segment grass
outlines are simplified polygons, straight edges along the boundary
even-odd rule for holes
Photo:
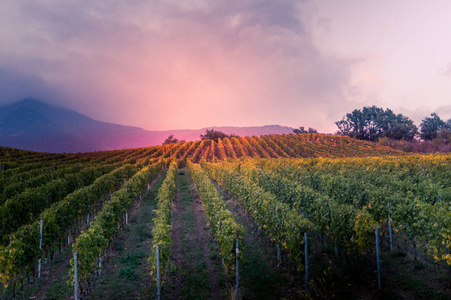
[[[208,273],[206,269],[206,265],[205,261],[201,261],[199,265],[190,267],[184,272],[185,278],[185,286],[183,290],[183,294],[186,299],[210,299],[210,284],[208,276]]]
[[[418,260],[414,260],[405,255],[405,253],[396,251],[392,253],[383,253],[382,258],[383,262],[387,268],[391,271],[392,275],[396,277],[396,283],[398,288],[413,295],[417,298],[428,299],[451,299],[451,295],[443,293],[437,288],[437,285],[446,285],[446,280],[443,279],[450,275],[443,269],[439,270],[436,266],[425,263]]]
[[[196,217],[192,203],[194,201],[192,197],[190,185],[185,171],[180,171],[176,178],[176,184],[183,207],[183,212],[181,215],[182,241],[183,256],[186,263],[181,269],[182,275],[185,279],[185,284],[182,292],[185,299],[208,299],[210,296],[210,282],[205,261],[202,258],[202,249],[197,241],[196,222]]]
[[[47,291],[47,295],[43,299],[68,299],[73,292],[73,289],[68,286],[67,282],[69,279],[69,270],[70,266],[67,260],[71,253],[71,247],[62,248],[61,253],[55,253],[53,262],[49,262],[47,266],[43,266],[43,272],[47,272],[52,273],[57,272],[59,267],[63,264],[65,265],[61,274],[56,277]],[[51,278],[41,277],[41,279],[37,280],[35,284],[28,285],[24,290],[22,295],[18,295],[18,299],[28,299],[34,295],[38,292],[40,288],[47,284],[50,279]]]
[[[269,261],[275,259],[267,254],[274,249],[267,249],[267,246],[262,246],[261,242],[263,238],[255,238],[256,233],[254,228],[250,226],[242,213],[228,200],[227,207],[234,215],[237,222],[243,225],[244,231],[244,243],[241,243],[240,250],[243,254],[243,259],[240,263],[240,285],[243,291],[241,294],[246,297],[258,299],[280,299],[284,297],[282,290],[279,288],[284,284],[284,279],[279,272],[269,265]]]
[[[377,290],[377,281],[372,258],[336,258],[331,247],[321,249],[312,243],[313,247],[310,257],[311,296],[321,299],[358,299],[368,297],[368,299],[451,299],[450,294],[442,290],[449,285],[449,269],[445,268],[439,269],[433,264],[413,259],[403,251],[382,251],[382,290]],[[155,199],[159,186],[165,177],[160,177],[156,185],[145,193],[140,207],[130,218],[130,222],[113,242],[114,253],[105,264],[101,276],[96,278],[96,285],[89,295],[89,299],[107,299],[154,298],[156,289],[148,274],[149,245],[152,238],[152,222],[156,205]],[[183,285],[180,289],[184,299],[211,299],[210,278],[207,269],[207,262],[213,261],[216,274],[220,274],[217,279],[222,289],[231,282],[223,274],[218,246],[212,241],[206,240],[209,254],[205,256],[197,237],[198,231],[196,220],[195,203],[191,193],[190,183],[185,173],[181,170],[176,178],[177,189],[181,202],[180,216],[183,258],[180,266],[167,272],[183,276]],[[231,200],[227,205],[239,223],[244,225],[245,238],[240,248],[244,255],[244,260],[240,262],[240,284],[243,296],[253,299],[281,299],[294,293],[287,293],[286,275],[274,267],[274,250],[272,246],[262,242],[263,237],[256,238],[256,229],[248,221]],[[73,291],[67,284],[69,266],[67,266],[62,276],[58,277],[50,288],[45,299],[68,299]],[[53,265],[47,267],[51,272],[66,259],[70,252],[70,248],[66,248],[61,255],[56,255]],[[174,290],[174,283],[167,282],[163,290]],[[303,275],[293,272],[291,276],[297,276],[301,288]],[[202,229],[208,229],[206,218],[202,218]],[[45,282],[41,281],[29,287],[35,289]],[[23,297],[26,299],[29,291],[25,290]]]
[[[149,255],[152,233],[153,221],[157,204],[155,200],[160,186],[164,178],[164,174],[156,179],[151,188],[143,194],[140,206],[129,219],[129,225],[126,225],[113,242],[113,252],[108,259],[109,261],[105,263],[102,271],[102,275],[96,278],[97,281],[95,286],[89,293],[89,299],[117,299],[140,298],[150,298],[155,294],[156,288],[150,277],[147,259]]]
[[[65,281],[63,280],[59,280],[49,289],[47,295],[45,299],[51,300],[62,299],[67,299],[73,293],[73,289],[69,287]],[[67,268],[67,274],[68,272],[69,268],[68,270]]]

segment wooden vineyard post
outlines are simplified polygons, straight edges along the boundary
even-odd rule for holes
[[[240,299],[239,298],[239,239],[237,239],[236,244],[236,300]]]
[[[308,268],[309,270],[308,261],[308,241],[307,232],[304,233],[305,245],[305,274],[306,290],[306,294],[308,294],[309,280],[309,273]]]
[[[99,277],[101,275],[102,267],[102,259],[101,255],[99,255],[99,259],[98,266],[99,268],[98,273]]]
[[[160,281],[160,270],[159,253],[159,246],[156,246],[156,258],[157,280],[157,294],[158,300],[162,299],[161,298]]]
[[[379,243],[379,232],[377,224],[376,226],[375,232],[376,236],[376,252],[377,266],[378,284],[378,289],[381,289],[381,282],[380,265],[380,260]]]
[[[389,211],[388,218],[389,233],[390,245],[390,251],[393,251],[393,242],[392,231],[392,227],[391,223],[392,223],[390,215],[390,203],[388,202],[387,201],[388,205],[388,213]]]
[[[78,297],[78,278],[77,261],[77,252],[74,252],[74,299],[76,300],[80,299]]]
[[[39,254],[42,254],[42,244],[43,228],[43,220],[41,220],[40,223],[40,238],[39,249],[41,253]],[[41,258],[39,258],[38,267],[38,278],[42,277],[41,276]]]

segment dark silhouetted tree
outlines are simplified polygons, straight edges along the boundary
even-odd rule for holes
[[[437,134],[437,135],[436,139],[438,143],[446,145],[451,144],[451,129],[446,128],[442,128]]]
[[[339,130],[337,134],[345,135],[362,140],[376,141],[380,138],[385,137],[390,139],[411,141],[419,131],[413,122],[413,121],[401,114],[396,115],[392,110],[380,108],[374,106],[370,107],[365,107],[361,110],[356,109],[350,113],[349,113],[340,121],[335,122]]]
[[[294,129],[293,132],[296,133],[317,133],[317,130],[313,128],[309,127],[306,131],[302,125],[301,127],[298,128],[300,129]]]
[[[442,128],[446,128],[447,124],[434,112],[435,113],[432,113],[430,117],[427,117],[423,119],[420,125],[420,136],[423,140],[430,141],[436,138],[438,133]]]
[[[163,143],[164,144],[169,144],[181,142],[185,142],[185,140],[179,140],[175,138],[174,139],[174,135],[170,135],[168,138],[167,137]]]
[[[445,128],[451,130],[451,118],[447,120],[445,126]]]
[[[220,131],[215,130],[213,129],[209,130],[207,129],[205,133],[200,135],[201,140],[209,139],[217,141],[218,139],[228,137],[228,135]]]
[[[308,133],[307,132],[302,125],[301,127],[298,128],[300,129],[294,129],[293,132],[296,133],[302,133],[300,134],[304,133]]]

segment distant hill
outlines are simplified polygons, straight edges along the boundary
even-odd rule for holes
[[[97,151],[151,146],[161,144],[169,135],[173,135],[177,138],[189,141],[198,140],[201,133],[205,133],[206,128],[191,130],[149,131],[141,128],[102,122],[98,121],[72,110],[47,104],[39,100],[28,98],[8,106],[0,107],[0,145],[20,149],[44,152],[60,153]],[[276,125],[258,127],[208,127],[208,129],[214,129],[222,131],[228,134],[232,133],[242,136],[255,135],[280,134],[293,132],[293,128]]]
[[[242,127],[235,127],[231,126],[227,127],[218,127],[214,126],[206,128],[195,130],[182,130],[160,131],[153,131],[153,133],[157,135],[161,135],[162,139],[159,145],[163,142],[165,138],[172,134],[178,139],[189,141],[198,140],[200,139],[200,135],[204,133],[208,129],[214,129],[223,132],[227,134],[235,134],[239,136],[256,136],[274,134],[284,134],[293,132],[294,128],[284,126],[276,125],[264,125],[266,126]]]

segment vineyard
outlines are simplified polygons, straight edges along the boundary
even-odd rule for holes
[[[0,147],[0,299],[6,299],[197,299],[451,299],[451,154],[408,155],[390,148],[345,137],[312,133],[228,138],[177,143],[143,148],[72,154],[50,154]]]

